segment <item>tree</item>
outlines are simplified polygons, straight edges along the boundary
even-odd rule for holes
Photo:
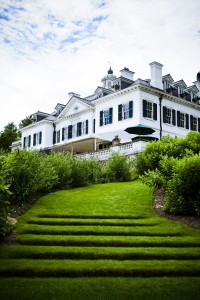
[[[20,136],[19,131],[18,133],[16,125],[12,122],[9,122],[4,128],[4,132],[3,130],[0,134],[0,149],[6,151],[11,151],[10,147],[13,142],[17,140]]]
[[[27,126],[31,124],[32,122],[32,115],[29,116],[22,120],[21,121],[19,125],[19,128],[22,128]]]

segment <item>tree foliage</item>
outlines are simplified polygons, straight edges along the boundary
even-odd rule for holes
[[[11,151],[10,147],[12,143],[18,139],[19,137],[19,133],[16,126],[12,121],[5,126],[3,131],[0,134],[0,149],[4,151]]]
[[[28,116],[22,120],[21,121],[19,125],[19,127],[20,129],[29,125],[32,123],[32,115]]]

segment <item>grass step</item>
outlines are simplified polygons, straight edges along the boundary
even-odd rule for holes
[[[167,230],[167,231],[163,230],[163,231],[159,228],[153,230],[149,227],[145,228],[145,227],[140,228],[136,227],[115,227],[115,228],[107,226],[108,227],[102,226],[96,226],[92,227],[84,226],[76,226],[72,227],[68,226],[63,227],[55,226],[48,226],[50,227],[34,225],[32,226],[27,226],[21,229],[21,233],[24,234],[47,235],[89,235],[100,236],[104,235],[111,236],[154,236],[166,237],[171,236],[171,237],[175,236],[177,237],[183,235],[179,232],[175,231],[175,232]]]
[[[52,225],[66,226],[64,225],[71,226],[81,226],[85,225],[90,226],[98,225],[103,226],[120,226],[124,227],[129,226],[127,227],[138,226],[154,226],[159,224],[155,222],[149,222],[146,220],[138,222],[130,222],[130,220],[125,220],[124,218],[123,222],[118,219],[119,220],[114,219],[112,220],[92,219],[88,219],[87,221],[84,219],[70,219],[54,218],[56,219],[47,218],[43,219],[39,218],[37,219],[33,219],[27,220],[26,224],[46,225]]]
[[[131,216],[125,215],[84,215],[68,215],[60,213],[61,214],[46,213],[44,214],[38,214],[37,217],[40,218],[55,218],[72,219],[91,219],[112,220],[134,220],[143,219],[147,219],[147,217],[138,215]]]
[[[123,261],[109,260],[40,260],[9,259],[5,260],[1,260],[0,271],[0,276],[21,276],[32,277],[37,276],[44,277],[60,277],[64,276],[68,277],[97,276],[127,276],[136,277],[143,276],[147,277],[158,276],[162,277],[165,276],[200,276],[200,260],[195,260],[191,261],[185,260],[180,261],[180,260],[127,260]]]
[[[23,234],[20,237],[19,243],[25,245],[34,245],[65,246],[86,246],[93,247],[91,246],[108,247],[158,247],[156,246],[163,247],[200,247],[200,241],[199,237],[164,237],[156,236],[152,237],[144,236],[98,236],[89,236],[85,235],[79,236],[72,236],[40,235]]]
[[[55,260],[64,259],[85,259],[90,260],[99,259],[130,260],[140,259],[144,260],[151,259],[167,260],[171,259],[182,260],[200,259],[200,247],[186,248],[163,248],[159,247],[139,248],[134,248],[100,247],[59,247],[51,246],[53,247],[43,246],[26,246],[14,245],[3,248],[0,254],[0,258],[8,258],[39,259],[57,259]]]

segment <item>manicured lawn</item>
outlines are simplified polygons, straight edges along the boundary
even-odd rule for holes
[[[171,299],[193,299],[200,293],[200,232],[181,224],[158,217],[154,212],[152,206],[152,190],[137,181],[129,183],[117,183],[98,185],[53,193],[42,198],[17,222],[18,243],[8,245],[4,244],[0,245],[0,299],[11,299],[13,295],[15,299]]]

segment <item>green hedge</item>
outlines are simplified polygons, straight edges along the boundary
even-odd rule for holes
[[[167,185],[166,190],[166,196],[165,211],[175,214],[188,215],[196,215],[196,214],[200,215],[200,156],[195,154],[194,156],[177,161],[173,169],[173,174]]]
[[[166,191],[166,197],[165,210],[173,214],[190,215],[200,214],[200,181],[199,177],[200,171],[200,163],[199,159],[200,147],[200,132],[191,132],[184,138],[176,138],[166,137],[159,141],[153,142],[148,144],[143,152],[138,157],[136,161],[136,166],[142,182],[153,188],[155,190],[162,188]]]

